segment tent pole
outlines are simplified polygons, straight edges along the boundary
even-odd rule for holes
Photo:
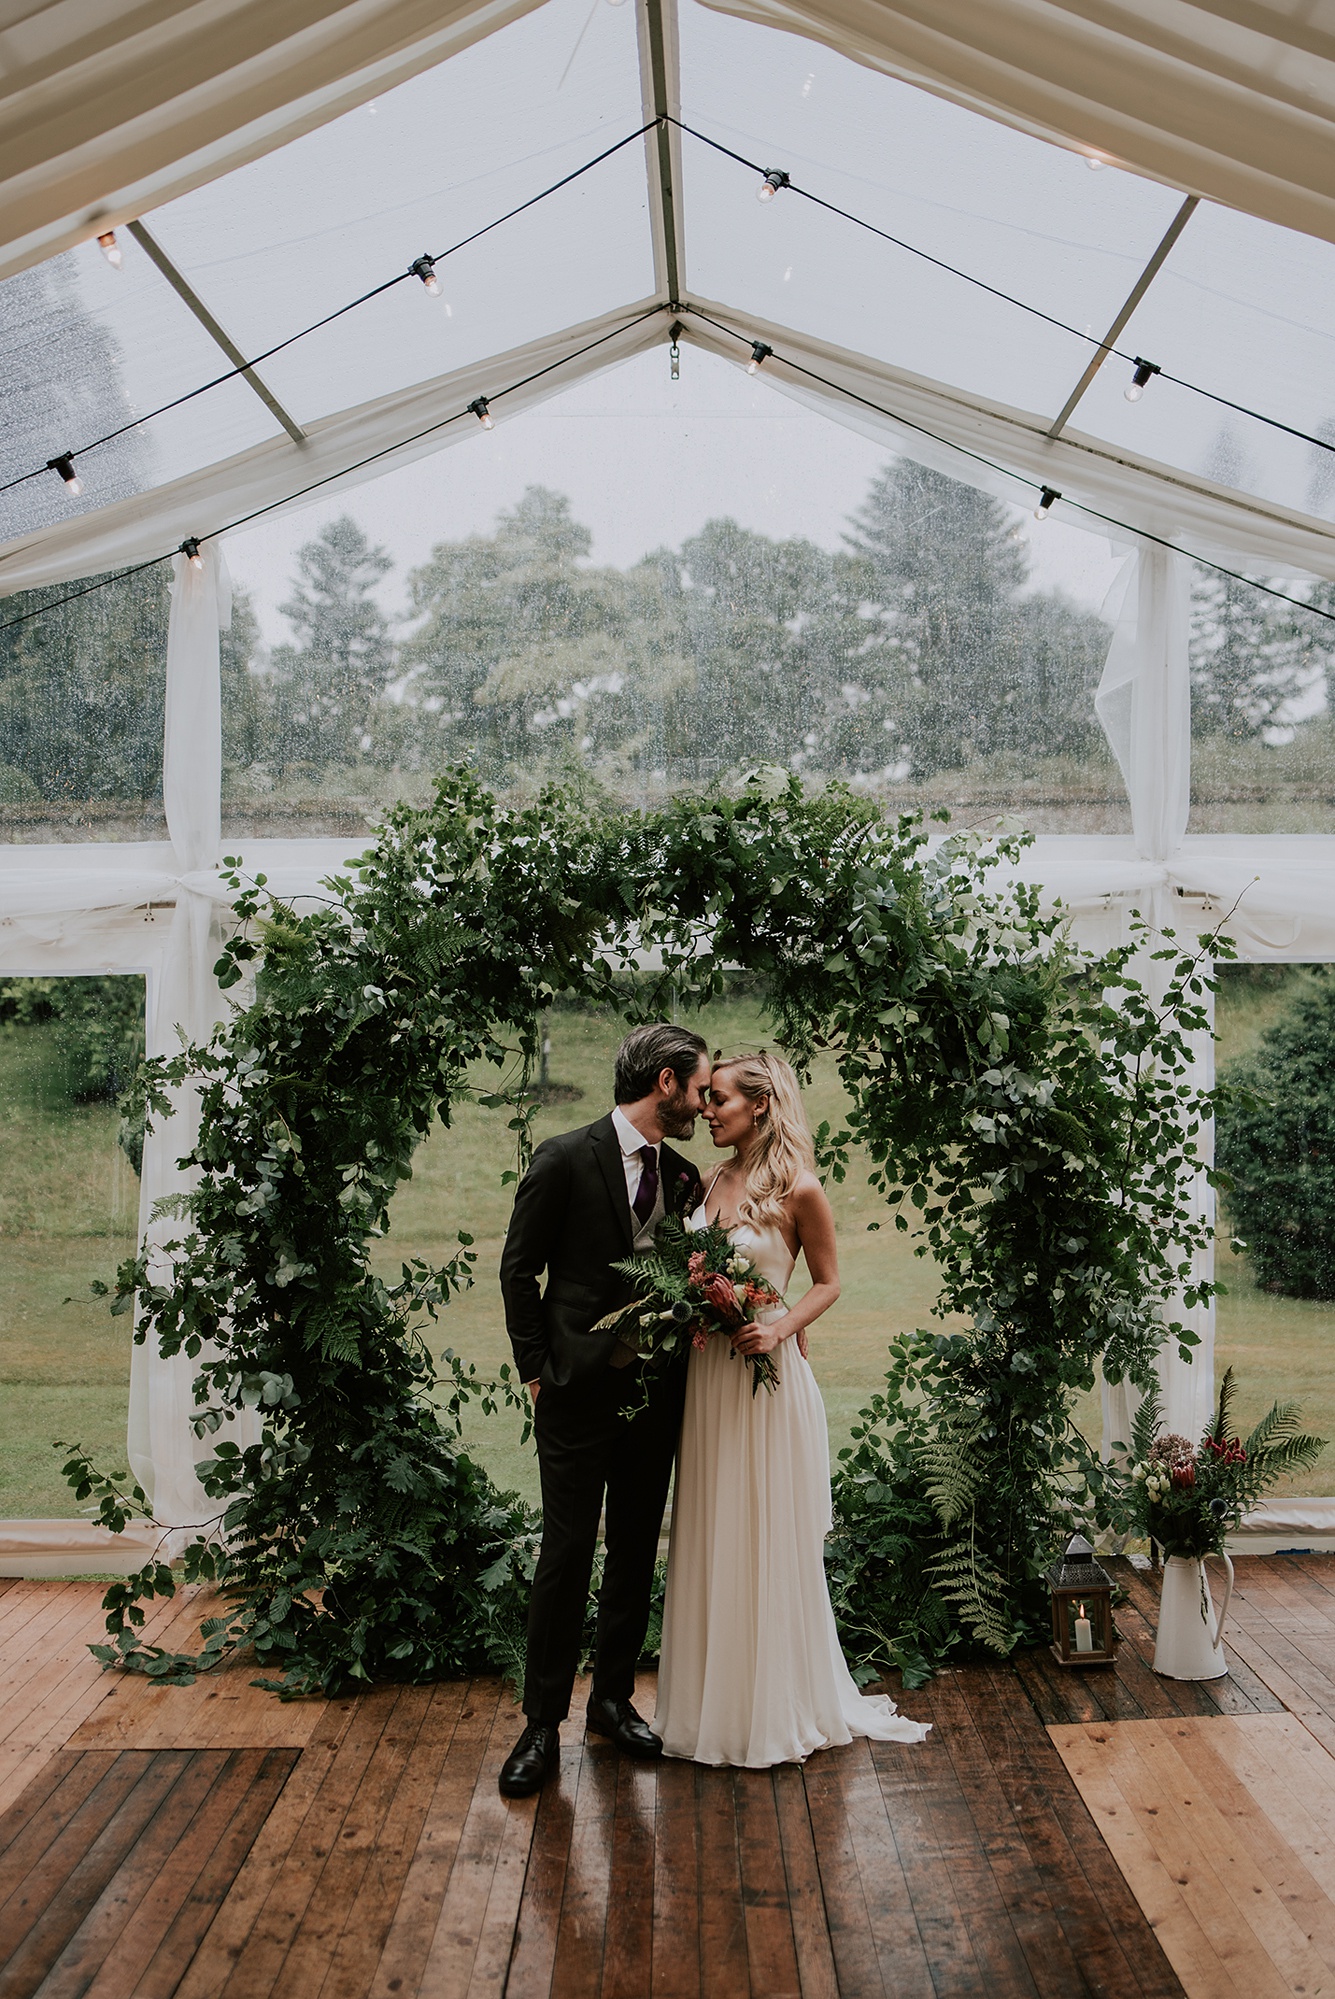
[[[1048,433],[1050,439],[1058,437],[1098,371],[1108,357],[1108,351],[1120,334],[1156,276],[1198,204],[1199,197],[1191,194],[1184,201],[1132,290]]]
[[[305,433],[263,382],[186,279],[142,222],[135,219],[127,225],[129,232],[261,400],[297,444],[305,443]]]

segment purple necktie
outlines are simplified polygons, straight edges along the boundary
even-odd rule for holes
[[[642,1163],[641,1177],[632,1208],[638,1224],[643,1227],[652,1213],[657,1199],[659,1181],[656,1148],[646,1145],[640,1149],[639,1157]]]

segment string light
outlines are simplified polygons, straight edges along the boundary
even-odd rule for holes
[[[494,420],[489,411],[488,399],[484,396],[479,396],[467,405],[469,411],[475,415],[483,428],[488,431],[494,429]]]
[[[1062,496],[1059,491],[1048,486],[1042,486],[1039,503],[1034,512],[1034,519],[1041,521],[1047,518],[1053,506]]]
[[[193,537],[187,537],[180,545],[179,552],[187,557],[192,567],[198,570],[202,571],[205,565],[199,540]]]
[[[1108,163],[1102,155],[1092,154],[1086,156],[1085,163],[1088,169],[1092,171],[1102,170]]]
[[[752,343],[751,357],[747,364],[746,372],[750,375],[757,374],[762,364],[773,352],[772,347],[761,341],[757,340]]]
[[[109,264],[118,270],[122,264],[122,253],[114,229],[98,234],[97,243]]]
[[[83,493],[82,483],[77,474],[72,454],[65,453],[48,460],[46,469],[55,471],[61,478],[70,494],[76,497]]]
[[[1141,399],[1144,390],[1154,375],[1161,372],[1159,365],[1137,357],[1135,358],[1133,379],[1124,392],[1125,399],[1130,403],[1136,403]]]
[[[419,278],[428,294],[439,297],[441,291],[440,281],[435,274],[435,259],[428,253],[424,253],[410,264],[409,272]]]
[[[776,193],[790,184],[790,177],[786,171],[775,169],[765,170],[762,181],[757,191],[757,199],[763,203],[772,201]]]
[[[670,346],[669,350],[670,366],[670,380],[677,381],[680,377],[680,355],[679,338],[683,328],[681,322],[675,321],[669,330]]]

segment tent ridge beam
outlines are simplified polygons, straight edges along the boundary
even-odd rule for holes
[[[680,194],[680,136],[672,120],[680,115],[677,28],[673,0],[640,0],[636,22],[640,48],[642,100],[646,120],[655,120],[655,129],[646,135],[651,227],[653,238],[656,288],[674,308],[681,298],[684,285],[684,256]]]
[[[127,224],[129,232],[247,383],[296,444],[304,444],[306,434],[273,394],[200,297],[141,220],[134,220]]]
[[[1054,439],[1059,436],[1138,305],[1169,255],[1198,204],[1200,196],[1187,195],[1119,312],[1108,329],[1086,368],[1048,433]]]

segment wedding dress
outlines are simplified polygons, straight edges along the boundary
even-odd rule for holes
[[[708,1764],[762,1768],[803,1759],[814,1751],[861,1736],[904,1742],[922,1741],[929,1729],[900,1715],[888,1697],[860,1694],[839,1645],[825,1574],[822,1548],[831,1524],[828,1436],[823,1405],[813,1372],[792,1338],[772,1352],[780,1384],[752,1395],[752,1370],[723,1337],[714,1337],[691,1354],[674,1494],[655,1730],[669,1755]],[[730,1238],[782,1294],[796,1262],[778,1228],[737,1227]],[[693,1227],[705,1226],[704,1204],[690,1220]]]

